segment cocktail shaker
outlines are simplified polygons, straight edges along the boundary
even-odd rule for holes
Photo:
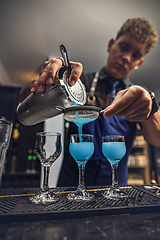
[[[60,68],[58,75],[58,79],[55,81],[54,86],[47,86],[45,93],[31,93],[23,102],[18,105],[17,110],[17,114],[18,118],[22,124],[29,126],[34,125],[40,122],[44,121],[61,113],[63,109],[77,105],[84,105],[86,101],[86,93],[85,88],[80,79],[76,83],[73,87],[69,86],[68,79],[68,70],[70,70],[70,65],[68,55],[66,49],[64,45],[60,45],[61,52],[67,66]]]

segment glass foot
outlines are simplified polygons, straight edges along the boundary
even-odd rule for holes
[[[116,198],[124,198],[128,197],[127,194],[120,189],[111,189],[113,188],[109,189],[109,190],[104,192],[103,195],[104,197],[112,199],[113,197],[113,199]]]
[[[70,193],[69,195],[68,193],[67,199],[70,200],[90,200],[94,198],[94,195],[91,194],[84,189],[83,190],[79,189],[75,190],[75,191]]]
[[[45,192],[41,191],[39,192],[35,195],[30,198],[30,200],[32,203],[39,204],[41,203],[44,204],[56,202],[58,199],[58,198],[54,193],[47,191]]]

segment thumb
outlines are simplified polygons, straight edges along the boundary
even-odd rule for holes
[[[110,105],[104,110],[104,114],[103,115],[105,118],[110,117],[114,115],[123,109],[120,108],[123,108],[123,103],[122,98],[125,94],[127,92],[126,88],[125,90],[119,91],[111,104],[112,105]]]
[[[75,84],[78,80],[81,75],[83,68],[82,64],[73,62],[69,62],[71,63],[71,73],[69,79],[69,85],[71,86],[75,85]]]

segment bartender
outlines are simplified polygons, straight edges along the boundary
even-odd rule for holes
[[[136,127],[138,122],[141,126],[144,137],[149,143],[156,146],[160,146],[160,112],[153,92],[150,92],[138,85],[133,85],[129,79],[129,75],[133,70],[137,70],[144,62],[144,56],[156,45],[158,37],[156,31],[150,22],[142,18],[133,18],[126,21],[119,30],[115,39],[111,39],[108,44],[108,57],[105,66],[96,73],[96,72],[86,74],[82,72],[82,65],[79,63],[71,62],[71,66],[72,70],[69,79],[69,83],[72,87],[79,78],[85,85],[88,97],[87,104],[97,106],[106,109],[103,115],[101,113],[98,119],[83,126],[83,133],[94,135],[95,150],[93,155],[86,165],[85,176],[85,185],[111,185],[111,166],[102,153],[102,137],[108,135],[125,135],[127,153],[120,161],[118,169],[118,177],[120,185],[126,185],[128,177],[127,161],[129,156],[136,133]],[[45,85],[53,85],[58,73],[59,68],[65,65],[63,58],[58,58],[45,62],[38,78],[24,85],[20,92],[20,102],[31,92],[45,92]],[[58,181],[58,186],[77,186],[78,182],[78,169],[76,163],[69,153],[69,135],[74,134],[78,132],[77,126],[73,123],[70,123],[68,134],[68,142],[65,149],[64,158]]]

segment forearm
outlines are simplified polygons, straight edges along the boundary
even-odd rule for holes
[[[160,146],[160,112],[159,110],[151,116],[148,120],[144,120],[142,123],[143,125],[142,132],[146,140],[151,144],[156,146]]]

